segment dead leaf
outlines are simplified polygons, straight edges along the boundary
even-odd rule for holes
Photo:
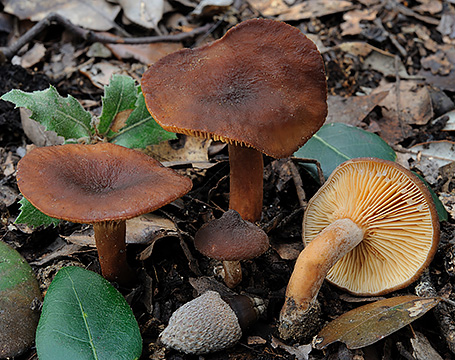
[[[313,346],[317,349],[323,349],[329,345],[337,341],[343,342],[350,349],[358,349],[372,344],[397,331],[413,321],[419,318],[439,303],[441,299],[434,297],[425,298],[412,295],[394,297],[365,305],[350,311],[342,315],[325,326],[313,340]]]
[[[370,8],[371,9],[365,9],[361,10],[357,9],[349,11],[343,14],[343,18],[346,22],[341,23],[340,28],[341,26],[342,31],[341,35],[344,36],[361,34],[363,30],[361,23],[363,21],[371,21],[375,19],[378,11]]]
[[[303,248],[303,243],[299,242],[301,243],[272,243],[272,248],[277,252],[281,259],[286,260],[296,260]]]
[[[376,88],[373,93],[388,91],[388,95],[380,102],[379,106],[381,106],[383,110],[383,116],[388,119],[399,119],[403,124],[420,125],[426,125],[433,117],[433,111],[430,93],[429,94],[428,88],[415,81],[400,81],[399,88],[399,95],[397,92],[397,83],[387,83]]]
[[[445,117],[447,117],[448,118],[444,127],[442,130],[445,131],[455,131],[455,110],[452,110],[442,115],[433,121],[435,123],[439,120]]]
[[[46,53],[46,49],[44,45],[41,43],[35,43],[32,48],[25,53],[25,54],[20,57],[20,65],[25,68],[29,68],[40,62],[44,57]]]
[[[418,12],[421,13],[429,13],[433,15],[438,13],[442,11],[443,9],[443,5],[441,1],[437,0],[433,0],[429,1],[419,1],[422,3],[412,8],[413,10]]]
[[[157,61],[162,57],[183,48],[182,42],[159,42],[161,43],[144,44],[138,45],[116,44],[106,44],[106,46],[119,60],[124,59],[128,59],[132,58],[137,60],[144,64],[149,65],[153,64]]]
[[[160,237],[164,234],[168,235],[173,234],[177,231],[175,225],[171,220],[159,216],[152,213],[148,213],[126,221],[126,244],[146,244],[153,241],[155,238]],[[63,236],[64,239],[76,245],[83,246],[96,247],[93,228],[89,226],[77,231],[68,236]]]
[[[455,142],[447,141],[434,141],[432,142],[428,142],[415,145],[408,150],[412,158],[416,162],[412,165],[421,171],[426,180],[431,184],[435,184],[438,180],[439,173],[439,169],[455,161]]]
[[[114,20],[120,11],[120,7],[112,4],[104,0],[93,0],[89,1],[79,0],[3,0],[4,8],[5,12],[15,15],[21,20],[28,19],[32,21],[39,21],[43,19],[50,13],[56,13],[68,19],[74,24],[88,29],[100,31],[106,31],[116,26]]]
[[[313,18],[316,18],[338,13],[352,9],[354,6],[350,1],[340,0],[336,1],[330,0],[307,0],[307,1],[288,7],[288,9],[280,13],[276,19],[282,21],[295,21]]]
[[[103,90],[105,86],[108,85],[111,78],[114,73],[119,74],[117,73],[122,73],[122,69],[118,66],[111,62],[104,61],[94,64],[91,63],[81,67],[78,71],[89,78],[93,85]]]
[[[119,4],[122,8],[125,16],[128,20],[143,27],[147,29],[155,29],[162,18],[164,11],[164,0],[116,0],[115,2]]]
[[[310,344],[299,345],[293,346],[289,346],[285,344],[278,339],[273,336],[272,337],[271,346],[274,348],[280,348],[284,350],[290,354],[295,356],[295,359],[300,360],[307,360],[309,359],[309,355],[312,349],[312,345]]]
[[[289,10],[288,4],[283,0],[250,0],[249,3],[251,6],[263,16],[267,17],[271,17],[279,15]]]
[[[333,96],[328,96],[328,115],[325,124],[338,122],[352,125],[357,127],[367,116],[389,93],[385,91],[381,92],[373,93],[369,95],[361,96],[353,96],[349,97]]]
[[[161,162],[166,166],[181,164],[193,164],[194,167],[203,168],[214,166],[208,160],[208,149],[212,140],[189,136],[183,136],[183,145],[175,149],[168,141],[155,145],[148,146],[144,152]]]
[[[191,13],[192,16],[212,16],[215,14],[219,14],[224,12],[229,9],[232,4],[233,4],[233,0],[202,0]]]

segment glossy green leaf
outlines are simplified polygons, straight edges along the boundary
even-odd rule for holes
[[[448,213],[443,204],[439,198],[434,191],[423,177],[417,173],[414,172],[415,175],[420,178],[429,191],[431,195],[437,211],[439,220],[440,222],[444,221],[448,221]]]
[[[45,126],[45,130],[55,131],[58,135],[63,137],[67,140],[75,140],[82,139],[89,140],[93,131],[91,127],[91,116],[74,97],[70,96],[65,98],[59,95],[56,89],[52,85],[48,89],[41,91],[37,91],[30,93],[15,89],[10,91],[2,96],[1,99],[12,102],[18,107],[24,107],[32,111],[31,119],[36,121]]]
[[[30,266],[20,254],[0,240],[0,353],[0,358],[13,357],[18,355],[32,346],[34,339],[35,332],[39,317],[39,312],[34,304],[38,305],[41,298],[41,294],[38,283]]]
[[[20,213],[14,222],[20,224],[25,224],[31,227],[46,226],[54,225],[55,226],[59,224],[61,220],[50,217],[39,210],[35,207],[24,197],[18,202],[21,204]]]
[[[340,123],[333,123],[322,126],[320,130],[301,148],[294,154],[295,157],[300,158],[316,159],[321,165],[324,176],[326,180],[336,167],[345,161],[352,158],[363,157],[374,157],[394,161],[396,160],[396,154],[392,148],[382,139],[377,135],[352,126]]]
[[[102,99],[102,112],[97,126],[99,134],[107,134],[109,128],[118,114],[127,110],[132,110],[136,107],[136,103],[138,95],[138,90],[134,79],[128,76],[115,74],[110,79],[109,85],[105,86],[105,91],[104,96]]]
[[[135,110],[130,114],[124,127],[120,129],[118,133],[111,133],[109,140],[110,142],[130,148],[144,148],[149,145],[158,143],[167,140],[175,139],[176,135],[173,133],[165,131],[161,126],[157,124],[146,108],[145,101],[142,92],[140,92],[137,101]]]
[[[66,267],[59,271],[52,282],[45,297],[36,335],[36,344],[39,360],[56,360],[67,359],[90,360],[120,360],[139,359],[142,349],[142,341],[139,328],[131,309],[123,297],[109,282],[99,275],[79,267]]]
[[[361,348],[372,344],[397,331],[413,321],[419,318],[439,303],[441,299],[434,297],[425,298],[412,295],[398,296],[368,304],[347,312],[331,322],[321,330],[313,342],[314,348],[321,349],[337,341],[343,342],[348,348],[353,349]]]

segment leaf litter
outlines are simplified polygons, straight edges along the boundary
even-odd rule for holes
[[[261,15],[288,20],[303,31],[310,34],[320,48],[326,63],[330,95],[330,122],[348,123],[377,134],[397,152],[399,161],[423,175],[439,196],[451,214],[449,221],[442,224],[442,241],[440,249],[430,268],[431,278],[439,290],[452,284],[450,268],[445,266],[453,249],[452,239],[455,202],[451,144],[454,140],[450,127],[441,132],[444,124],[451,124],[443,116],[454,108],[453,27],[452,3],[444,7],[441,1],[385,1],[367,0],[334,2],[328,1],[240,1],[226,7],[217,7],[204,18],[189,16],[197,6],[197,2],[183,1],[164,2],[164,13],[172,11],[186,21],[162,17],[158,8],[149,15],[149,19],[161,19],[158,25],[136,31],[133,18],[119,17],[98,23],[123,35],[164,35],[189,31],[206,22],[219,22],[215,32],[194,39],[175,43],[179,47],[197,45],[218,37],[230,26],[241,20]],[[180,305],[192,299],[191,287],[187,280],[193,273],[188,268],[188,258],[179,245],[186,242],[200,272],[213,277],[214,263],[203,258],[191,248],[191,237],[206,219],[219,216],[226,207],[228,169],[226,165],[227,153],[223,147],[212,155],[210,149],[217,144],[192,144],[180,139],[166,144],[166,156],[173,155],[173,150],[180,149],[178,157],[166,161],[194,178],[196,191],[187,198],[189,205],[176,204],[166,209],[179,231],[170,235],[179,241],[156,241],[143,258],[147,278],[154,279],[147,284],[154,316],[141,323],[144,336],[144,356],[163,355],[163,349],[154,345],[157,329],[165,324],[171,312]],[[238,290],[257,292],[269,301],[268,317],[249,332],[267,341],[251,345],[249,350],[241,344],[228,351],[230,358],[245,358],[257,356],[258,352],[266,359],[293,358],[300,344],[279,346],[271,339],[285,284],[292,268],[294,245],[298,250],[301,243],[299,216],[286,218],[299,208],[292,177],[281,179],[275,161],[266,161],[266,179],[264,219],[278,250],[284,246],[283,258],[274,250],[257,260],[245,265],[249,278]],[[74,40],[74,34],[63,28],[60,36],[44,36],[39,40],[46,50],[45,56],[41,45],[34,50],[30,47],[16,54],[18,63],[23,64],[34,74],[42,70],[49,75],[57,88],[81,101],[96,101],[100,109],[102,90],[113,73],[128,73],[138,81],[147,65],[174,49],[158,42],[144,54],[145,46],[113,45],[109,45],[116,58],[85,56],[91,43]],[[15,166],[22,153],[24,138],[20,131],[20,118],[8,107],[0,113],[0,149],[11,154],[9,163],[2,155],[2,187],[12,191],[8,201],[1,205],[3,224],[0,234],[3,240],[15,245],[29,260],[42,255],[48,245],[59,242],[75,230],[70,223],[47,229],[26,229],[12,224],[20,207],[15,201],[16,188],[14,181]],[[384,353],[384,340],[393,346],[393,359],[413,352],[418,359],[419,346],[432,347],[446,359],[452,354],[446,344],[428,330],[428,326],[417,320],[411,324],[416,334],[410,335],[403,329],[370,346]],[[341,291],[325,284],[320,294],[326,321],[332,320],[352,308],[352,302],[343,300]],[[57,266],[64,259],[75,259],[96,270],[89,246],[61,250],[57,257],[35,267],[39,271]],[[317,189],[319,184],[299,168],[308,199]],[[325,350],[332,355],[347,351],[333,344]],[[99,11],[83,14],[93,22],[99,21]],[[16,85],[4,81],[3,93],[20,86],[23,81]],[[446,95],[444,104],[434,96],[435,90]],[[313,349],[309,358],[322,358],[321,352]],[[441,327],[442,337],[446,339],[450,328]],[[139,253],[148,247],[138,244],[133,247]],[[171,352],[166,355],[170,360],[182,356]],[[207,165],[203,171],[195,169],[199,162]],[[442,152],[437,144],[448,147],[448,152]],[[448,161],[444,164],[436,161],[440,156]],[[73,49],[61,47],[62,43],[71,44]],[[69,0],[68,7],[81,2]],[[209,358],[220,359],[224,356],[215,354]],[[398,294],[414,292],[412,287]],[[44,90],[48,86],[41,86],[32,90]],[[6,66],[3,70],[18,75]],[[108,5],[121,10],[121,5]],[[75,24],[85,26],[76,18]]]

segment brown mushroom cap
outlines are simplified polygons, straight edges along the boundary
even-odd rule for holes
[[[267,234],[257,226],[250,222],[243,220],[240,216],[237,211],[231,209],[223,214],[223,216],[218,219],[213,220],[205,224],[199,229],[195,235],[194,241],[196,249],[206,256],[221,261],[236,261],[252,259],[264,253],[269,248],[269,242]]]
[[[362,295],[375,295],[387,293],[406,286],[415,280],[430,263],[437,249],[439,238],[439,220],[431,195],[422,181],[408,170],[394,162],[371,158],[360,158],[347,161],[339,166],[311,200],[305,213],[303,231],[304,242],[308,244],[320,231],[336,220],[346,218],[350,219],[364,230],[364,238],[361,243],[337,262],[328,272],[327,280],[352,293]]]
[[[52,217],[78,223],[92,223],[113,220],[125,220],[157,209],[175,200],[190,190],[192,185],[191,180],[163,166],[156,160],[141,152],[109,143],[101,143],[94,145],[74,144],[37,148],[28,153],[18,164],[17,181],[21,193],[39,210]]]
[[[221,39],[195,49],[183,49],[162,58],[146,71],[142,79],[142,88],[148,109],[157,122],[166,130],[249,146],[273,157],[280,158],[289,156],[307,141],[322,125],[327,115],[327,86],[322,58],[315,44],[296,28],[278,21],[261,19],[253,19],[241,23],[228,31]]]

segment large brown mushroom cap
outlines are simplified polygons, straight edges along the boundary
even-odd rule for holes
[[[364,230],[364,238],[361,243],[337,262],[329,271],[327,279],[334,284],[352,293],[364,295],[384,294],[406,286],[415,280],[430,263],[436,251],[439,240],[439,220],[430,193],[424,184],[410,171],[391,161],[369,158],[359,158],[347,161],[339,166],[311,200],[305,213],[303,231],[304,242],[308,244],[319,232],[337,219],[349,218]]]
[[[92,223],[113,220],[125,220],[156,209],[179,198],[191,189],[191,180],[163,166],[156,160],[141,152],[109,143],[100,143],[95,145],[74,144],[37,148],[28,153],[18,164],[17,181],[21,193],[39,210],[52,217],[79,223]]]
[[[221,39],[195,49],[183,49],[161,59],[147,70],[142,79],[142,88],[148,109],[157,122],[166,130],[247,145],[273,157],[280,158],[289,156],[307,141],[322,125],[327,115],[327,86],[322,58],[314,43],[296,28],[281,22],[262,19],[252,19],[244,22],[229,30]]]
[[[203,225],[197,232],[194,240],[195,246],[201,253],[210,258],[222,261],[238,261],[252,259],[261,255],[269,248],[269,240],[267,234],[257,226],[250,222],[242,219],[236,210],[231,209],[223,214],[223,216],[218,219],[213,220]]]

